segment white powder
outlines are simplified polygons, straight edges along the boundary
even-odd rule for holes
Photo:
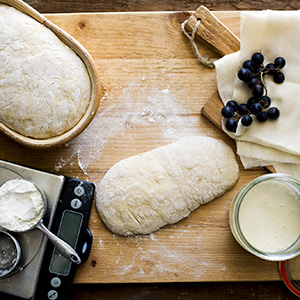
[[[5,182],[0,188],[0,226],[6,229],[13,231],[24,231],[29,229],[35,225],[39,220],[42,216],[44,211],[44,200],[42,194],[32,182],[22,179],[17,178]]]
[[[190,109],[183,100],[186,95],[180,96],[178,91],[174,91],[171,87],[167,85],[162,89],[157,89],[154,84],[150,87],[141,81],[135,80],[131,82],[126,87],[122,86],[119,90],[106,91],[98,112],[90,125],[76,138],[63,146],[70,149],[67,156],[58,157],[55,163],[55,172],[61,172],[61,169],[73,161],[77,162],[78,166],[87,178],[85,179],[98,183],[99,181],[99,176],[93,177],[93,174],[89,174],[89,169],[90,165],[101,161],[103,151],[113,143],[120,138],[125,140],[139,133],[144,133],[146,129],[152,127],[159,136],[168,143],[178,140],[179,138],[191,135],[195,135],[199,132],[192,127],[182,115],[188,115],[192,113]],[[150,131],[148,138],[151,138],[152,131],[148,129]]]
[[[89,103],[91,86],[88,73],[82,61],[74,51],[66,45],[50,30],[32,18],[10,6],[0,4],[0,17],[3,28],[0,32],[0,52],[1,80],[0,114],[1,122],[23,135],[42,139],[56,136],[74,127],[83,116]]]

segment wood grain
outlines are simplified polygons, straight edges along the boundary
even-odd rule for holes
[[[216,90],[215,71],[208,69],[197,63],[189,44],[180,31],[180,22],[183,16],[179,13],[148,13],[98,14],[69,14],[45,15],[53,22],[69,33],[85,46],[94,59],[103,85],[106,92],[101,102],[97,115],[86,131],[66,145],[44,151],[30,150],[9,140],[5,136],[0,136],[0,158],[53,172],[89,180],[97,185],[110,167],[123,158],[172,142],[183,136],[201,134],[223,139],[234,147],[232,141],[204,117],[200,115],[201,108]],[[104,227],[94,207],[91,215],[90,228],[94,236],[94,241],[89,260],[79,268],[74,283],[114,283],[240,281],[279,280],[279,276],[276,263],[262,261],[243,250],[235,241],[231,234],[228,223],[228,211],[233,196],[243,184],[260,175],[265,174],[264,170],[245,171],[241,167],[241,176],[235,188],[221,197],[193,212],[189,217],[174,225],[165,227],[151,235],[126,238],[114,235]],[[216,15],[237,34],[239,29],[239,13],[220,12]]]
[[[93,285],[75,285],[72,293],[71,300],[130,300],[134,299],[143,300],[168,300],[172,299],[185,300],[210,300],[214,299],[227,300],[239,300],[243,299],[252,300],[297,300],[299,298],[291,293],[285,286],[283,282],[229,282],[215,283],[180,283],[172,284],[168,283],[160,284],[124,284],[120,285],[116,284],[106,285],[107,284]]]
[[[206,45],[222,57],[223,56],[238,51],[240,48],[240,42],[238,38],[232,33],[232,31],[216,18],[212,12],[211,12],[205,7],[202,4],[191,16],[187,21],[184,26],[186,31],[190,33],[195,29],[197,23],[199,20],[199,26],[196,33],[195,38],[199,40],[201,44],[205,44]]]
[[[222,118],[220,112],[224,105],[220,98],[218,91],[216,91],[213,95],[203,106],[201,110],[201,113],[212,122],[215,126],[221,130],[222,126]]]
[[[300,8],[300,3],[296,0],[287,1],[273,0],[256,1],[252,0],[247,1],[241,0],[229,1],[231,0],[205,0],[201,1],[193,0],[163,0],[159,1],[147,0],[115,0],[111,1],[103,0],[86,0],[67,0],[69,1],[59,0],[46,1],[38,0],[27,0],[25,1],[43,13],[59,13],[90,12],[122,12],[145,11],[194,11],[201,5],[206,6],[209,10],[218,11],[256,10],[270,9],[277,10],[296,10]]]
[[[294,300],[299,299],[289,291],[281,281],[253,282],[230,282],[175,283],[171,284],[167,283],[143,284],[99,284],[93,285],[75,284],[72,288],[71,300],[105,300],[150,299],[165,300],[174,299],[189,300],[198,299],[207,300],[214,299],[231,300],[235,299],[264,300]],[[135,1],[127,0],[96,1],[92,0],[55,0],[51,1],[37,0],[27,0],[25,1],[43,13],[98,12],[121,12],[144,11],[184,11],[176,16],[179,22],[184,21],[189,15],[188,11],[193,11],[200,5],[199,1],[173,0],[151,1],[139,0]],[[80,153],[73,154],[77,149],[71,145],[69,151],[67,146],[54,151],[43,151],[29,150],[10,141],[7,137],[1,136],[0,141],[3,146],[1,152],[1,158],[9,158],[15,161],[27,163],[31,166],[59,173],[68,173],[82,178],[86,177],[85,172],[79,168],[75,157],[80,157]],[[296,10],[300,8],[300,3],[296,1],[275,1],[271,0],[257,1],[245,1],[241,0],[233,1],[222,0],[210,1],[205,0],[200,3],[213,11],[220,11],[225,10],[229,11],[270,9],[277,10]],[[106,153],[111,151],[111,155],[102,156],[102,159],[113,161],[115,147],[110,146]],[[115,87],[112,80],[106,80],[111,83],[107,89],[107,98],[113,97],[112,93]],[[207,124],[210,132],[215,125],[210,124],[205,118],[201,118],[201,124]],[[233,20],[226,23],[231,29],[239,23]],[[123,140],[121,149],[126,152],[127,143]],[[69,154],[74,156],[71,161],[65,166]],[[106,172],[106,169],[97,169],[98,173]],[[80,23],[78,27],[83,29],[85,23]],[[137,149],[143,150],[139,142]],[[89,147],[85,150],[80,152],[89,152]],[[25,158],[20,157],[28,152]],[[73,26],[65,26],[67,30]],[[238,34],[238,26],[234,32]],[[79,37],[83,33],[79,33],[75,36]]]

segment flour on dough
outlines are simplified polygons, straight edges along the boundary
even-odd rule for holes
[[[96,199],[96,206],[101,218],[107,227],[113,232],[121,235],[148,234],[166,225],[175,223],[189,215],[191,211],[221,195],[234,186],[239,176],[239,169],[233,150],[223,141],[203,136],[196,136],[182,139],[174,143],[120,161],[110,169],[99,184]]]
[[[81,59],[48,28],[27,15],[7,5],[0,5],[0,18],[1,22],[0,41],[0,122],[22,135],[37,138],[47,138],[59,135],[75,126],[84,114],[90,101],[91,85],[88,73]]]

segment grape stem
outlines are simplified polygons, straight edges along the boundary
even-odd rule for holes
[[[263,76],[263,72],[261,72],[260,75],[261,81],[263,85],[265,91],[265,95],[267,98],[267,89]]]

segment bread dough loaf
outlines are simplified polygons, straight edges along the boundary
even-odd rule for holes
[[[86,68],[81,59],[50,30],[32,18],[10,6],[0,5],[0,17],[1,21],[0,42],[0,121],[10,128],[25,136],[42,139],[57,136],[75,126],[84,114],[90,101],[91,89],[91,82]]]
[[[234,186],[239,176],[239,168],[233,151],[224,141],[202,136],[184,138],[171,144],[123,160],[114,165],[103,178],[98,187],[96,199],[96,206],[102,220],[111,231],[121,235],[148,234],[165,225],[175,223],[189,215],[191,211],[221,195]]]

